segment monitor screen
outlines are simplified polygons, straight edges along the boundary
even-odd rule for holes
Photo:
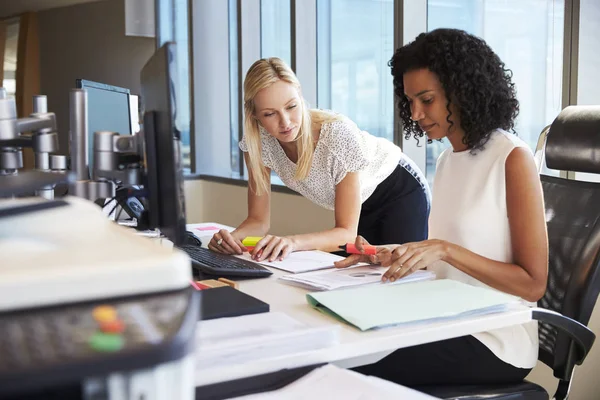
[[[117,132],[122,135],[128,135],[132,134],[132,122],[130,110],[130,93],[129,89],[122,88],[105,84],[82,79],[77,79],[76,84],[77,88],[85,89],[87,93],[88,125],[88,161],[90,169],[90,176],[92,175],[93,165],[93,142],[94,132],[101,131],[106,131]]]
[[[183,244],[185,237],[185,205],[183,187],[183,176],[180,135],[175,126],[175,121],[177,110],[176,104],[175,65],[175,44],[168,42],[158,49],[143,68],[141,72],[142,99],[144,106],[144,115],[143,132],[145,148],[146,185],[148,192],[148,220],[151,228],[157,228],[176,245]]]

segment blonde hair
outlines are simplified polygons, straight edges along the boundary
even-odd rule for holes
[[[305,180],[310,171],[315,147],[312,134],[312,123],[321,124],[338,118],[333,114],[318,110],[309,110],[307,103],[301,94],[301,84],[292,69],[281,59],[274,57],[258,60],[249,68],[244,81],[244,105],[245,119],[244,123],[246,143],[248,148],[249,166],[255,185],[251,188],[258,195],[262,195],[268,191],[270,183],[270,178],[267,173],[266,168],[262,160],[262,148],[260,134],[260,128],[258,120],[255,116],[255,110],[254,99],[258,92],[279,81],[283,81],[293,85],[298,91],[301,99],[302,117],[297,138],[298,157],[295,178],[299,180]]]

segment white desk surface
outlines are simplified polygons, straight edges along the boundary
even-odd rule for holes
[[[517,306],[508,311],[500,313],[440,322],[395,327],[365,332],[346,324],[342,323],[311,308],[305,298],[307,290],[278,282],[277,278],[287,273],[273,268],[269,268],[273,273],[272,277],[240,281],[240,290],[269,304],[271,311],[280,311],[309,326],[321,326],[334,325],[339,326],[339,344],[329,348],[299,353],[237,365],[206,369],[197,369],[195,375],[196,386],[222,382],[298,367],[321,363],[333,363],[339,366],[349,368],[376,362],[397,349],[452,338],[523,323],[531,321],[531,309],[525,306]],[[189,224],[188,228],[200,237],[205,247],[215,231],[199,231],[194,229],[199,224]],[[228,229],[234,229],[217,223],[201,224]]]
[[[319,350],[288,355],[277,358],[219,368],[197,369],[195,376],[196,386],[227,381],[277,371],[282,369],[299,367],[313,364],[330,362],[343,367],[353,367],[377,361],[397,349],[471,334],[479,332],[531,321],[531,310],[525,306],[518,306],[509,311],[488,315],[441,322],[389,328],[364,332],[342,323],[311,308],[306,301],[305,296],[307,290],[278,282],[277,277],[286,273],[271,268],[274,274],[268,278],[240,281],[240,290],[269,304],[272,311],[281,311],[299,321],[311,326],[336,325],[340,326],[340,342],[336,346]]]

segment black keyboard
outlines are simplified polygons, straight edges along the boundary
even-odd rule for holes
[[[203,273],[211,275],[217,275],[221,277],[247,277],[251,278],[268,277],[273,273],[266,268],[256,263],[238,258],[234,256],[217,253],[205,248],[195,245],[189,244],[185,244],[177,247],[189,255],[192,260],[192,266],[196,269]]]

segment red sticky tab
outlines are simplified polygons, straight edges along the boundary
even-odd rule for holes
[[[209,289],[212,288],[209,286],[196,281],[193,281],[192,279],[191,284],[196,290],[200,290]]]

